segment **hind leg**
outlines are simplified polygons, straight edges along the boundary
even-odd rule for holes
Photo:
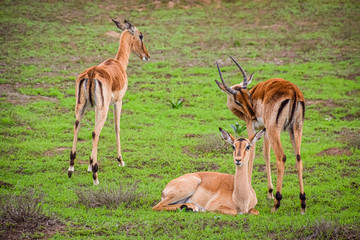
[[[92,153],[90,157],[90,163],[89,170],[91,166],[91,168],[93,175],[94,185],[98,185],[99,184],[97,172],[98,171],[97,156],[97,147],[99,140],[99,136],[106,120],[108,111],[108,106],[106,106],[100,109],[98,107],[95,107],[95,127],[93,133],[92,131],[92,136],[93,140],[92,143]]]
[[[80,128],[80,122],[84,114],[86,106],[86,102],[84,98],[84,102],[83,100],[81,104],[81,102],[77,104],[75,110],[76,120],[74,126],[74,133],[73,144],[72,149],[70,155],[70,159],[68,172],[68,176],[70,179],[74,171],[74,167],[76,155],[76,148],[78,137],[79,132]]]
[[[165,188],[162,193],[162,199],[157,205],[152,208],[153,210],[158,211],[164,210],[169,211],[175,210],[185,205],[188,209],[192,209],[194,211],[200,211],[196,204],[190,202],[186,203],[187,200],[195,193],[197,188],[201,181],[201,179],[195,175],[191,174],[187,174],[173,180],[169,182]]]
[[[302,171],[303,173],[303,165],[300,153],[301,142],[302,138],[302,125],[298,124],[294,124],[294,126],[293,127],[289,129],[290,138],[293,146],[295,157],[296,155],[296,164],[298,175],[300,191],[301,214],[304,214],[306,210],[306,196],[304,191],[303,180]]]

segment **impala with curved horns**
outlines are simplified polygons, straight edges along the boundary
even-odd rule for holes
[[[168,211],[185,208],[194,212],[201,211],[206,211],[215,212],[232,215],[243,214],[251,214],[258,215],[259,211],[254,208],[257,203],[256,194],[249,181],[249,172],[248,168],[249,158],[249,151],[257,140],[261,138],[266,129],[261,130],[255,134],[249,139],[241,138],[237,139],[223,129],[219,128],[222,135],[223,139],[233,147],[233,158],[235,166],[235,175],[213,172],[199,172],[186,174],[170,181],[162,192],[161,197],[161,201],[152,209],[157,211],[164,210]]]
[[[248,79],[246,74],[242,67],[232,57],[231,58],[243,74],[243,82],[232,87],[228,87],[223,78],[218,63],[217,65],[218,71],[222,82],[215,80],[220,89],[228,95],[227,100],[227,105],[233,114],[246,122],[248,136],[252,136],[256,129],[264,127],[268,130],[264,136],[263,152],[266,163],[266,168],[268,183],[268,197],[273,199],[273,186],[271,178],[270,159],[270,145],[275,153],[277,164],[277,181],[274,205],[271,212],[275,212],[279,208],[282,197],[281,191],[286,158],[287,159],[281,144],[280,135],[281,131],[288,131],[296,158],[297,167],[300,190],[300,195],[301,213],[304,214],[306,206],[306,198],[303,185],[303,180],[302,176],[303,168],[302,160],[300,156],[300,150],[305,112],[305,100],[303,95],[297,86],[290,82],[280,78],[275,78],[259,83],[250,90],[246,89],[251,82],[254,73],[252,73]],[[249,168],[250,184],[255,153],[255,147],[252,147],[250,154]]]
[[[121,153],[120,138],[120,117],[122,106],[122,101],[128,86],[128,81],[126,71],[128,65],[129,57],[131,52],[135,53],[141,60],[146,61],[151,58],[145,46],[143,34],[133,25],[127,20],[122,23],[112,19],[115,24],[122,32],[119,42],[119,47],[115,59],[109,59],[97,66],[88,68],[77,77],[75,85],[76,89],[76,103],[75,110],[76,120],[74,126],[74,133],[73,146],[70,155],[70,165],[68,171],[68,177],[70,178],[74,171],[74,166],[76,155],[76,147],[80,126],[80,122],[84,114],[86,108],[95,108],[95,127],[92,133],[92,150],[88,172],[93,172],[93,182],[95,186],[99,184],[97,172],[98,171],[97,154],[97,147],[100,133],[106,120],[110,104],[114,106],[114,118],[117,147],[117,159],[120,166],[125,166]]]

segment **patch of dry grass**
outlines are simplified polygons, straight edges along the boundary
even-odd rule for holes
[[[83,205],[88,208],[93,208],[105,206],[110,209],[114,209],[122,205],[128,208],[133,207],[139,206],[143,202],[142,199],[148,194],[140,193],[138,191],[138,181],[124,188],[121,184],[118,189],[112,189],[108,187],[105,187],[97,189],[77,189],[76,194],[78,198],[78,203]]]

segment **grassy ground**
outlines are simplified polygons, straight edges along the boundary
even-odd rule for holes
[[[129,237],[166,239],[171,238],[202,239],[263,238],[279,239],[290,238],[359,238],[360,214],[359,168],[360,164],[360,50],[360,9],[357,1],[176,1],[168,3],[164,1],[1,1],[0,108],[0,158],[1,238],[114,239]],[[161,192],[168,181],[185,173],[197,171],[215,171],[234,174],[231,149],[225,147],[217,130],[219,126],[229,131],[236,122],[243,123],[226,108],[226,98],[213,81],[218,78],[215,61],[219,61],[228,84],[240,83],[241,76],[227,56],[234,56],[248,72],[256,71],[252,85],[273,77],[284,78],[297,84],[305,96],[307,107],[302,146],[305,190],[307,197],[307,213],[301,217],[298,184],[295,161],[287,133],[281,136],[287,157],[281,206],[276,214],[269,213],[274,201],[266,199],[267,190],[265,164],[261,151],[263,143],[258,143],[252,185],[257,193],[260,216],[243,215],[235,217],[209,213],[167,212],[154,212],[150,209],[159,201]],[[137,57],[131,56],[128,69],[129,85],[121,119],[121,140],[126,168],[118,168],[116,161],[116,145],[111,111],[101,134],[98,151],[100,186],[92,186],[92,176],[86,172],[91,148],[91,135],[94,125],[94,112],[87,112],[80,131],[75,172],[72,178],[68,180],[67,173],[70,150],[72,145],[75,101],[74,78],[83,70],[115,56],[118,46],[118,34],[111,18],[131,20],[143,33],[152,60],[148,63],[140,62]],[[15,211],[25,202],[34,203],[33,208],[39,207],[33,213],[41,216],[38,224],[28,224],[34,216],[22,219],[14,218]],[[183,107],[173,110],[170,102],[184,97]],[[272,153],[273,183],[276,183],[276,162]]]

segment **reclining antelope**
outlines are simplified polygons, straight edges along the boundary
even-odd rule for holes
[[[288,131],[297,161],[297,167],[300,190],[301,213],[304,214],[306,206],[306,198],[303,185],[302,173],[303,169],[302,160],[300,156],[300,150],[305,111],[305,100],[302,93],[297,86],[290,82],[280,78],[270,79],[264,82],[259,83],[250,90],[246,88],[251,82],[254,72],[248,79],[244,70],[232,57],[230,57],[238,67],[243,75],[243,82],[229,88],[224,81],[220,69],[217,63],[218,70],[222,83],[215,80],[220,89],[228,94],[227,101],[227,105],[233,114],[246,122],[247,128],[248,136],[252,136],[257,128],[266,127],[266,133],[264,136],[263,153],[266,161],[266,169],[268,181],[268,197],[273,199],[273,187],[271,178],[270,159],[270,145],[275,153],[277,164],[277,180],[275,200],[272,212],[275,212],[279,208],[282,197],[281,191],[286,157],[281,144],[280,135],[281,131]],[[250,152],[249,168],[250,184],[255,152],[255,147],[253,147]]]
[[[117,158],[120,167],[125,165],[121,154],[120,137],[120,117],[122,105],[122,100],[128,87],[128,81],[126,71],[128,65],[129,57],[131,52],[135,53],[141,60],[146,61],[150,58],[149,54],[145,46],[142,33],[133,25],[125,19],[124,23],[113,20],[117,27],[124,32],[120,36],[118,51],[114,59],[109,59],[97,66],[91,67],[87,69],[76,78],[76,104],[75,111],[76,119],[74,127],[74,133],[73,146],[70,155],[70,165],[68,171],[69,179],[74,171],[74,164],[76,156],[76,145],[80,126],[80,122],[84,114],[86,108],[91,107],[95,107],[95,127],[92,133],[92,150],[88,172],[93,171],[93,182],[95,186],[99,184],[97,173],[98,169],[97,156],[97,147],[100,133],[106,120],[110,104],[114,105],[114,114],[115,130],[117,146]]]
[[[152,209],[157,211],[164,210],[168,211],[185,208],[195,212],[200,211],[206,211],[215,212],[232,215],[250,213],[258,216],[259,212],[254,208],[257,203],[256,194],[249,181],[249,172],[248,168],[249,156],[249,151],[257,140],[261,138],[265,131],[265,129],[259,131],[249,139],[242,138],[236,139],[230,134],[223,129],[219,128],[221,132],[223,139],[233,147],[233,158],[235,166],[235,175],[213,172],[199,172],[186,174],[170,181],[162,192],[161,201]]]

